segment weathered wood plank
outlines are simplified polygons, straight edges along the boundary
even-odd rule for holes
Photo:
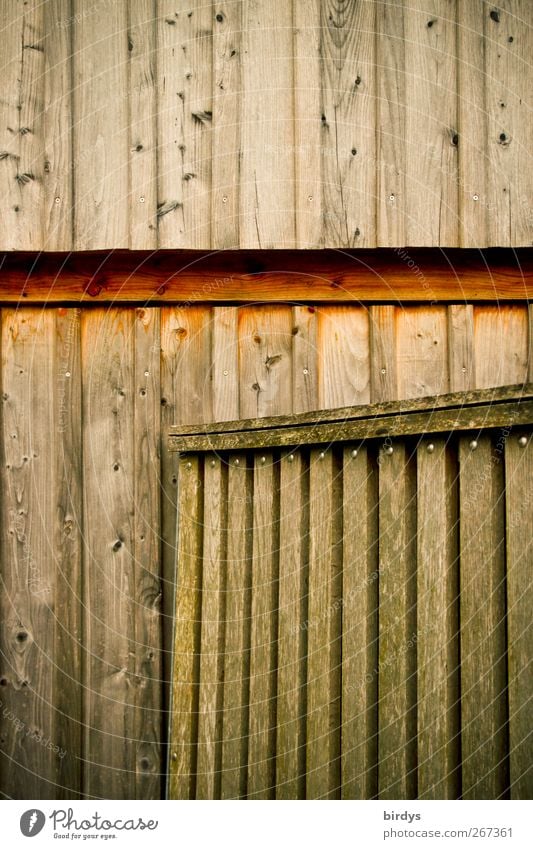
[[[291,248],[295,245],[294,185],[294,157],[292,153],[294,145],[293,76],[293,34],[292,3],[281,0],[252,0],[242,5],[242,115],[247,116],[241,126],[242,138],[240,178],[240,248]]]
[[[244,454],[232,454],[228,470],[228,493],[226,605],[222,753],[221,799],[245,798],[247,785],[249,678],[251,613],[252,524],[253,520],[251,471],[243,473],[242,469],[246,469],[246,458]]]
[[[398,389],[400,398],[414,398],[426,395],[434,395],[449,392],[447,315],[445,306],[435,306],[425,308],[407,308],[397,311],[396,320],[398,371]]]
[[[158,244],[157,221],[157,197],[156,70],[156,0],[138,0],[127,5],[128,15],[129,89],[129,150],[130,154],[129,193],[129,248],[135,250],[156,248]]]
[[[321,248],[324,243],[323,233],[322,176],[321,76],[321,58],[320,0],[292,0],[294,32],[293,51],[294,97],[294,133],[295,189],[294,198],[296,247],[300,249]]]
[[[472,305],[465,304],[449,305],[448,310],[448,363],[450,386],[452,392],[476,389],[474,355],[474,330],[473,309]]]
[[[56,705],[56,682],[61,683],[61,675],[55,671],[58,632],[63,624],[56,619],[55,606],[64,591],[59,588],[62,578],[58,573],[55,558],[58,529],[57,490],[56,482],[58,441],[55,416],[54,393],[56,379],[53,355],[56,317],[51,312],[3,310],[2,318],[3,461],[4,465],[2,508],[2,591],[0,595],[1,646],[0,655],[1,700],[2,704],[0,762],[2,794],[10,798],[52,798],[56,795],[68,795],[69,787],[61,787],[60,778],[72,780],[71,766],[76,764],[76,738],[68,740],[69,718],[58,715]],[[68,774],[60,762],[67,754],[69,767]],[[72,658],[66,656],[66,667],[71,669]],[[76,705],[73,698],[72,708],[75,722]],[[60,636],[59,645],[64,647],[64,639]]]
[[[307,675],[307,736],[306,759],[306,799],[339,798],[341,789],[341,642],[342,560],[339,546],[342,536],[342,504],[339,489],[339,471],[332,451],[320,452],[312,449],[310,457],[309,524],[309,577]]]
[[[344,449],[343,456],[343,584],[342,607],[342,771],[342,799],[376,799],[378,774],[377,753],[378,681],[378,565],[377,534],[378,511],[377,490],[377,470],[367,448],[351,446]]]
[[[449,250],[442,252],[399,249],[395,251],[379,250],[370,252],[302,251],[225,251],[221,253],[130,252],[55,254],[3,254],[0,281],[2,301],[46,302],[83,301],[87,303],[129,301],[143,302],[224,303],[291,302],[295,303],[358,302],[392,303],[438,301],[465,302],[533,299],[533,265],[530,252],[486,251],[481,257],[478,252]]]
[[[72,79],[73,93],[73,150],[74,206],[73,211],[74,245],[77,250],[93,250],[105,248],[127,248],[129,244],[129,129],[127,70],[128,66],[127,3],[122,0],[109,5],[104,15],[86,13],[83,0],[73,0],[69,24],[73,29]]]
[[[161,0],[158,4],[158,71],[159,169],[158,230],[160,247],[174,248],[181,247],[207,249],[211,248],[211,206],[213,93],[212,89],[213,11],[211,3],[197,4]]]
[[[405,214],[406,244],[432,245],[436,246],[458,243],[457,85],[456,54],[456,3],[448,0],[411,0],[405,8],[404,27],[405,41],[409,48],[409,61],[407,82],[408,100],[405,119],[406,165],[405,187],[406,191]]]
[[[396,342],[396,307],[387,305],[385,306],[371,306],[369,312],[370,346],[370,369],[371,397],[372,403],[396,399],[398,395],[398,384]]]
[[[277,660],[277,639],[279,564],[279,470],[274,464],[274,458],[271,452],[254,456],[253,539],[250,670],[247,798],[255,799],[267,799],[275,797],[276,682]]]
[[[280,463],[280,509],[279,570],[279,602],[276,763],[276,799],[305,799],[305,720],[307,665],[307,612],[308,556],[309,486],[308,469],[300,451],[282,457]]]
[[[376,4],[367,0],[357,3],[346,4],[331,0],[321,3],[322,108],[322,172],[325,245],[336,247],[374,247],[376,243],[376,74],[375,60]]]
[[[474,308],[474,317],[475,386],[479,388],[515,383],[521,383],[527,381],[528,343],[528,315],[525,307],[504,305],[494,306],[485,305]]]
[[[416,615],[416,482],[414,469],[405,444],[388,442],[379,452],[379,606],[378,717],[379,799],[411,799],[417,796],[416,755],[416,648],[418,639]]]
[[[292,312],[293,323],[292,332],[293,337],[292,346],[292,403],[294,412],[298,413],[318,409],[319,405],[318,392],[318,359],[317,336],[317,315],[315,307],[294,306]]]
[[[459,592],[457,474],[456,465],[444,439],[422,441],[417,450],[417,700],[418,799],[457,799],[460,794],[460,731]]]
[[[239,360],[237,310],[235,307],[214,307],[212,315],[212,385],[213,417],[215,421],[237,419],[239,415]]]
[[[197,741],[198,727],[198,689],[200,654],[200,630],[201,612],[203,487],[201,462],[196,458],[180,460],[179,513],[180,517],[177,558],[179,569],[176,580],[175,622],[171,709],[169,775],[169,798],[174,799],[194,799],[196,792]]]
[[[510,775],[511,799],[526,799],[531,797],[533,753],[531,731],[531,707],[533,700],[531,671],[532,626],[531,622],[532,596],[532,557],[533,523],[532,499],[533,459],[530,428],[519,435],[514,431],[507,441],[505,447],[505,471],[506,501],[507,605],[509,729]],[[528,442],[525,446],[520,440],[525,437]]]
[[[238,249],[240,242],[240,139],[241,97],[242,85],[241,78],[242,58],[241,54],[242,28],[242,0],[231,2],[224,0],[216,5],[213,27],[213,149],[215,154],[212,158],[212,247],[216,250]]]
[[[168,722],[162,699],[163,649],[170,650],[171,642],[163,646],[163,637],[161,607],[163,584],[160,550],[161,529],[160,516],[160,452],[161,448],[160,405],[160,316],[158,308],[139,308],[136,312],[133,331],[135,352],[134,453],[134,506],[133,549],[135,568],[135,651],[138,683],[135,713],[136,726],[133,737],[135,742],[136,796],[143,799],[161,798],[163,765],[163,740]]]
[[[220,792],[224,655],[225,588],[227,515],[227,479],[224,462],[212,455],[205,465],[204,473],[202,596],[198,712],[197,775],[195,798],[200,799],[214,799],[220,797]]]
[[[54,0],[44,5],[44,89],[43,128],[44,142],[43,194],[43,248],[48,251],[70,251],[73,246],[73,181],[72,140],[72,108],[73,98],[71,74],[72,46],[71,0]]]
[[[507,708],[505,654],[505,545],[502,453],[506,438],[502,429],[494,445],[488,437],[477,438],[477,447],[467,438],[460,439],[459,453],[460,475],[460,599],[462,797],[468,799],[496,799],[508,792],[509,782],[507,754]]]
[[[292,319],[290,307],[281,306],[277,307],[255,307],[243,308],[239,313],[240,413],[241,417],[273,415],[292,412]]]
[[[134,424],[133,313],[111,309],[82,313],[83,470],[84,526],[84,685],[84,759],[83,793],[88,796],[115,798],[136,798],[135,777],[136,773],[134,732],[136,663],[135,636],[131,626],[135,618],[135,575],[133,527],[131,496],[134,486]]]
[[[492,86],[486,77],[485,54],[487,43],[485,31],[485,21],[491,24],[488,7],[482,3],[473,3],[469,0],[457,0],[457,32],[458,122],[457,126],[459,207],[459,243],[464,247],[483,247],[488,244],[487,221],[490,210],[487,194],[487,124],[486,99]]]
[[[405,246],[406,242],[406,202],[405,179],[406,168],[405,121],[407,102],[407,90],[409,82],[406,73],[406,50],[404,34],[405,12],[404,0],[393,3],[378,1],[376,11],[376,28],[377,36],[376,51],[378,72],[377,106],[377,244],[389,246]]]
[[[319,374],[319,407],[326,408],[368,403],[370,399],[370,352],[368,311],[362,307],[337,306],[319,309],[317,337]]]
[[[15,0],[7,0],[3,7],[5,26],[2,42],[4,50],[3,65],[2,100],[0,104],[0,155],[2,163],[0,170],[0,194],[2,198],[0,239],[8,250],[38,250],[43,247],[42,218],[43,141],[44,57],[44,5],[34,0],[23,5]]]

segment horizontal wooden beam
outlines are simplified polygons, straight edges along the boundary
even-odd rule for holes
[[[169,450],[183,453],[282,447],[294,448],[303,445],[317,445],[380,438],[476,430],[533,424],[533,384],[453,394],[295,415],[218,424],[172,427],[169,433],[168,444]]]
[[[62,254],[2,254],[0,260],[0,302],[77,303],[133,302],[138,303],[237,303],[276,302],[309,303],[332,302],[444,302],[522,300],[533,299],[533,250],[480,250],[405,249],[349,251],[228,251],[216,253],[182,251],[134,252],[121,251]]]

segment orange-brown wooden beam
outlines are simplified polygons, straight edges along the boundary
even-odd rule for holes
[[[0,302],[79,303],[140,302],[225,303],[276,302],[434,302],[533,300],[533,249],[491,249],[483,251],[402,248],[359,251],[227,251],[223,252],[159,251],[155,252],[133,251],[58,253],[7,253],[0,256]]]

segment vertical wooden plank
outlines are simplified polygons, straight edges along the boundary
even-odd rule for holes
[[[459,454],[460,472],[460,559],[461,723],[462,797],[468,799],[500,798],[508,789],[508,760],[506,673],[505,664],[505,597],[503,471],[502,454],[506,436],[502,430],[494,447],[489,437],[481,436],[474,451],[471,437],[461,438]]]
[[[458,229],[457,134],[456,3],[449,0],[411,0],[405,10],[404,29],[406,43],[409,47],[409,75],[407,79],[408,104],[406,114],[406,204],[406,244],[432,246],[457,244]]]
[[[127,9],[124,0],[109,5],[105,14],[86,14],[82,0],[73,0],[72,10],[73,42],[73,125],[74,199],[74,245],[76,250],[94,250],[100,248],[127,248],[129,244],[129,125],[127,76],[128,70]]]
[[[329,408],[368,403],[370,399],[370,349],[368,312],[365,308],[346,306],[319,308],[318,317],[319,404],[320,408]]]
[[[321,6],[321,45],[323,84],[323,102],[322,129],[324,205],[326,212],[324,219],[324,241],[328,247],[374,247],[376,243],[376,81],[375,59],[376,4],[368,0],[347,4],[326,0]]]
[[[213,27],[213,150],[215,154],[212,159],[212,247],[217,250],[238,249],[240,242],[240,153],[241,121],[242,15],[242,0],[224,1],[216,4]]]
[[[396,306],[388,305],[376,305],[369,308],[370,329],[370,366],[371,402],[376,403],[383,401],[398,399],[398,383],[396,345]]]
[[[279,604],[276,769],[276,799],[305,799],[305,727],[307,664],[306,660],[307,648],[308,534],[309,509],[308,500],[308,472],[300,451],[293,454],[283,454],[280,463],[280,529],[279,552]]]
[[[139,308],[136,312],[134,327],[135,360],[134,459],[134,505],[133,551],[135,567],[135,650],[138,684],[135,715],[137,723],[133,737],[135,742],[136,797],[144,799],[161,798],[163,764],[162,735],[168,719],[162,713],[162,627],[161,608],[162,582],[160,544],[160,444],[161,440],[160,417],[160,316],[158,308]]]
[[[450,379],[449,386],[450,392],[464,391],[476,388],[476,380],[474,360],[474,309],[472,305],[457,304],[448,306],[448,343],[449,373]]]
[[[293,339],[292,344],[292,382],[293,412],[297,413],[318,409],[318,378],[317,317],[316,308],[309,306],[294,306],[292,310],[293,325],[292,330]]]
[[[276,467],[273,452],[266,452],[263,456],[256,454],[254,458],[253,547],[252,575],[249,721],[247,797],[253,799],[269,799],[275,796],[276,679],[278,649],[277,641],[279,566],[279,471]]]
[[[209,307],[186,305],[174,309],[172,331],[175,335],[177,344],[176,351],[176,378],[174,386],[175,396],[175,423],[200,423],[212,421],[211,351],[212,347],[212,312]]]
[[[198,691],[200,652],[201,593],[202,581],[202,535],[203,499],[202,461],[196,456],[186,456],[180,459],[179,470],[179,528],[177,558],[178,570],[176,583],[175,621],[171,709],[169,798],[174,799],[194,799],[196,792],[197,741],[198,727]]]
[[[528,382],[533,382],[533,304],[528,304],[528,318],[527,359],[527,378]]]
[[[212,80],[213,23],[211,3],[196,4],[158,0],[158,111],[159,187],[158,214],[159,247],[170,248],[209,249],[211,245],[211,193],[212,119],[213,103]]]
[[[295,206],[296,248],[320,248],[324,246],[323,230],[322,175],[321,77],[320,45],[321,39],[320,0],[293,0],[294,52],[294,139],[295,167]]]
[[[510,779],[511,795],[512,799],[526,799],[531,797],[533,755],[530,720],[533,697],[530,666],[531,662],[532,633],[531,614],[533,593],[531,584],[533,521],[531,481],[533,477],[533,458],[530,433],[512,434],[506,443],[505,450],[507,582],[507,626],[508,650]],[[528,441],[523,445],[524,438]]]
[[[235,420],[239,419],[239,393],[238,330],[237,321],[238,311],[236,307],[214,307],[212,325],[212,381],[213,417],[214,421]]]
[[[53,0],[44,5],[44,107],[43,112],[44,142],[43,197],[44,202],[43,237],[43,248],[49,251],[70,251],[73,247],[73,172],[72,147],[72,42],[71,0]]]
[[[129,168],[129,248],[138,250],[157,248],[157,145],[156,126],[157,122],[156,101],[156,0],[138,0],[127,5],[128,19],[129,82],[129,149],[130,153]]]
[[[55,315],[56,350],[55,355],[55,369],[56,389],[55,428],[57,435],[57,510],[55,552],[57,567],[57,583],[55,613],[56,641],[54,652],[55,680],[54,703],[57,745],[61,745],[66,754],[59,754],[58,775],[54,796],[60,798],[81,797],[83,752],[82,747],[82,684],[83,592],[82,579],[83,519],[82,464],[82,419],[80,310],[59,308]]]
[[[53,401],[55,385],[54,362],[54,313],[35,309],[30,311],[2,310],[2,344],[3,442],[4,468],[2,508],[2,590],[0,597],[1,645],[0,650],[1,710],[1,792],[11,798],[51,798],[64,791],[57,785],[61,770],[59,754],[46,744],[70,750],[70,743],[64,736],[69,721],[63,724],[54,709],[56,693],[55,655],[57,623],[54,610],[58,588],[54,547],[57,526],[56,483],[58,443]],[[69,761],[75,760],[75,753],[70,752]]]
[[[416,644],[418,638],[416,616],[416,487],[414,470],[405,443],[387,443],[379,452],[379,614],[378,711],[379,798],[384,799],[411,799],[417,797],[416,712]]]
[[[252,506],[252,475],[250,470],[243,474],[242,469],[246,467],[246,457],[242,454],[232,454],[228,469],[227,572],[226,597],[222,758],[221,799],[245,798],[247,785],[249,681],[251,613],[251,553],[253,511]]]
[[[135,577],[133,527],[131,496],[134,489],[134,422],[133,315],[130,311],[107,309],[82,313],[83,438],[84,518],[84,645],[85,649],[84,742],[84,795],[116,798],[135,798],[135,744],[133,740],[135,705],[135,638],[131,626],[135,618]]]
[[[525,0],[505,0],[496,7],[484,6],[485,24],[485,73],[486,87],[485,103],[488,127],[487,151],[488,163],[488,243],[503,246],[531,245],[531,201],[533,182],[527,153],[533,126],[526,93],[531,86],[530,58],[533,47],[530,4]]]
[[[294,172],[293,45],[293,17],[292,0],[251,0],[243,4],[242,71],[242,114],[247,118],[242,124],[242,154],[240,176],[240,248],[291,248],[295,247]]]
[[[311,799],[339,798],[341,787],[341,736],[340,732],[341,712],[341,616],[342,594],[342,557],[339,545],[342,538],[342,507],[339,470],[332,451],[311,450],[310,459],[310,476],[309,583],[308,622],[306,787],[306,798]]]
[[[4,49],[3,66],[2,101],[0,105],[0,194],[2,198],[1,215],[1,237],[3,248],[10,250],[39,250],[43,248],[42,229],[43,128],[44,62],[44,5],[34,0],[23,5],[15,0],[9,0],[3,7],[5,26],[2,39]]]
[[[223,461],[213,455],[205,462],[204,477],[203,559],[198,716],[198,743],[196,799],[213,799],[220,798],[224,655],[226,545],[227,525],[227,479]]]
[[[400,398],[411,398],[444,393],[449,390],[449,373],[447,343],[447,312],[445,306],[423,308],[414,307],[397,310],[398,390]]]
[[[384,246],[402,246],[406,244],[406,193],[405,184],[406,162],[406,138],[405,121],[407,101],[407,88],[411,81],[406,75],[406,54],[404,34],[405,9],[403,0],[393,3],[378,1],[376,11],[376,61],[379,68],[377,94],[377,244]]]
[[[418,799],[457,799],[460,793],[460,766],[459,597],[457,471],[445,439],[423,440],[417,450],[417,657]]]
[[[247,418],[284,414],[292,412],[292,319],[290,307],[281,306],[267,307],[246,307],[239,310],[238,326],[239,340],[240,398],[240,417]]]
[[[342,646],[342,799],[371,799],[377,797],[378,766],[377,759],[378,677],[378,530],[377,470],[366,447],[359,448],[347,447],[343,453],[343,567]]]
[[[527,379],[528,345],[528,316],[525,306],[484,306],[474,306],[475,387],[479,389],[501,385],[521,383]]]
[[[493,85],[486,77],[485,62],[485,53],[487,42],[485,31],[485,20],[490,23],[488,7],[482,3],[473,3],[469,0],[458,0],[457,54],[458,94],[459,240],[460,247],[483,247],[488,244],[487,233],[488,200],[487,195],[487,118],[485,98]]]

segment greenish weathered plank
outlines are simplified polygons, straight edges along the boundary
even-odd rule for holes
[[[483,436],[476,440],[477,446],[474,450],[470,439],[461,437],[459,449],[460,484],[460,600],[462,797],[466,799],[498,799],[508,791],[509,780],[508,767],[507,708],[505,654],[506,646],[505,623],[505,552],[503,450],[506,438],[503,431],[493,439]]]
[[[376,799],[378,774],[377,753],[378,690],[378,536],[377,469],[368,449],[354,445],[345,448],[343,454],[343,584],[342,607],[342,774],[342,799]]]
[[[398,442],[384,446],[379,455],[379,612],[378,715],[379,799],[414,799],[417,794],[416,765],[416,648],[418,639],[416,615],[416,481],[412,462],[405,444]]]
[[[459,596],[458,529],[456,470],[454,459],[444,439],[426,440],[417,448],[417,677],[418,799],[458,799],[460,792],[460,761]]]
[[[531,483],[533,479],[533,452],[531,442],[531,429],[526,429],[519,437],[528,439],[526,445],[521,444],[514,432],[506,443],[505,452],[507,576],[508,630],[509,736],[511,799],[530,799],[533,791],[533,738],[531,734],[531,719],[533,703],[533,691],[531,669],[531,660],[533,644],[533,630],[531,616],[533,605],[533,586],[532,582],[533,552],[532,548],[533,532],[533,492]]]
[[[180,461],[179,476],[179,503],[178,508],[180,520],[177,557],[178,569],[176,589],[174,648],[169,750],[170,754],[169,798],[174,799],[193,799],[196,793],[197,736],[198,732],[198,690],[200,635],[202,563],[203,484],[201,474],[201,464],[197,457]]]

